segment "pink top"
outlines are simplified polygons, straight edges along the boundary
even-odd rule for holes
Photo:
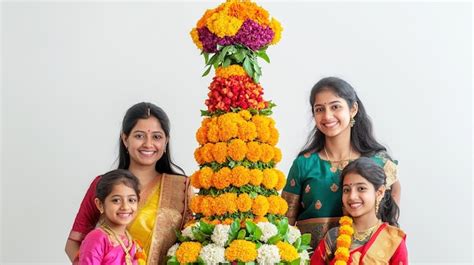
[[[125,264],[125,253],[123,249],[119,244],[114,246],[110,240],[108,235],[100,228],[96,228],[88,234],[83,241],[80,248],[79,255],[79,264],[84,265],[121,265]],[[130,255],[132,259],[132,264],[137,265],[138,263],[136,257],[135,259],[136,246],[132,241],[133,246],[130,251]],[[127,247],[129,243],[126,238],[122,238],[122,239]]]

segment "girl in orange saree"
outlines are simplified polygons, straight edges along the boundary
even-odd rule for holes
[[[344,210],[348,215],[341,218],[339,222],[341,226],[330,229],[315,250],[311,260],[311,265],[336,264],[394,264],[399,265],[408,264],[408,257],[405,241],[406,235],[398,226],[399,210],[389,191],[385,189],[386,179],[385,171],[369,158],[361,157],[348,165],[341,173],[342,185],[342,199]]]

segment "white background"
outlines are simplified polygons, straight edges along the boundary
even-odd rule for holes
[[[1,179],[1,206],[0,263],[68,263],[63,248],[78,208],[87,187],[95,176],[114,168],[121,120],[127,108],[139,101],[151,101],[164,108],[172,121],[172,151],[174,159],[189,175],[198,168],[192,156],[197,144],[194,135],[199,126],[211,76],[201,78],[204,64],[188,33],[207,8],[214,8],[220,2],[93,3],[2,2]],[[265,90],[265,98],[278,104],[273,116],[280,131],[280,146],[284,157],[278,167],[286,173],[313,124],[308,99],[310,89],[320,78],[330,75],[342,77],[354,86],[373,120],[377,137],[399,161],[399,172],[402,186],[401,225],[408,235],[407,240],[411,263],[470,263],[472,259],[472,93],[471,88],[472,58],[471,3],[379,3],[260,2],[284,27],[282,42],[268,49],[272,64],[263,63],[261,83]]]

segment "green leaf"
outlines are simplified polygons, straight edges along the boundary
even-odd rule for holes
[[[246,57],[244,52],[243,51],[239,51],[239,52],[233,54],[232,57],[237,61],[235,62],[241,63],[244,59]]]
[[[311,235],[310,233],[306,233],[302,235],[301,238],[301,244],[304,245],[309,245],[311,241]]]
[[[260,240],[260,239],[262,235],[263,234],[261,229],[257,226],[256,227],[253,235],[255,241],[256,240]]]
[[[250,233],[248,234],[253,234],[257,226],[253,222],[249,221],[246,221],[246,230]]]
[[[243,67],[247,74],[252,77],[254,72],[249,58],[247,57],[246,57],[243,64]]]
[[[213,231],[215,226],[211,224],[205,223],[207,222],[200,221],[200,225],[199,228],[201,232],[208,235],[212,235]]]
[[[280,240],[281,242],[281,238],[280,235],[277,234],[277,235],[270,237],[267,242],[269,244],[273,244],[273,245],[279,242]]]
[[[246,231],[245,229],[241,229],[238,234],[237,237],[239,239],[244,239],[246,235]]]
[[[209,66],[206,71],[202,74],[202,77],[207,76],[209,73],[211,69],[211,66]]]
[[[205,60],[205,61],[206,66],[209,60],[209,53],[205,52],[202,52],[203,55]]]
[[[231,59],[230,58],[226,58],[224,61],[223,65],[221,66],[225,67],[229,66],[231,63]]]
[[[279,234],[283,237],[287,234],[288,230],[288,220],[287,218],[283,218],[278,224],[277,226]]]
[[[301,237],[299,237],[293,244],[294,248],[295,247],[298,251],[301,245]]]
[[[177,239],[181,242],[189,241],[189,238],[182,236],[181,232],[179,230],[175,230],[175,232]]]
[[[199,265],[206,265],[205,261],[199,256],[198,255],[198,260],[197,261]]]
[[[266,51],[259,51],[257,54],[257,56],[261,58],[267,62],[268,63],[270,63],[270,59],[266,53]]]
[[[218,54],[217,53],[213,55],[208,62],[207,65],[213,65],[214,63],[217,59],[218,58]]]
[[[178,265],[180,264],[177,260],[176,256],[171,257],[169,260],[168,258],[167,265]]]
[[[293,261],[288,264],[290,265],[299,265],[300,263],[300,258],[297,258],[299,259],[293,260]]]

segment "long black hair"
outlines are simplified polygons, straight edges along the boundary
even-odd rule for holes
[[[156,172],[183,175],[185,174],[182,168],[172,162],[170,155],[170,144],[169,140],[170,136],[170,121],[163,109],[151,103],[146,102],[142,102],[134,105],[128,109],[123,119],[121,134],[128,136],[137,123],[139,119],[146,119],[152,116],[157,118],[168,140],[165,151],[162,156],[157,162],[155,166]],[[119,138],[119,156],[118,158],[119,162],[118,169],[128,169],[130,164],[130,158],[125,145],[122,140],[121,135]]]
[[[350,173],[354,173],[358,174],[364,178],[368,181],[374,186],[375,190],[378,190],[382,185],[386,185],[386,176],[383,168],[376,164],[372,159],[365,157],[361,157],[351,162],[345,167],[341,173],[341,187],[345,176]],[[384,196],[380,202],[378,211],[376,214],[383,222],[387,222],[391,225],[399,227],[398,221],[399,215],[400,210],[393,198],[391,194],[391,189],[386,189]]]
[[[358,106],[358,111],[354,118],[356,123],[351,128],[351,135],[350,139],[352,147],[358,151],[362,156],[371,156],[382,151],[386,153],[386,149],[384,146],[377,142],[373,134],[372,123],[361,101],[358,97],[353,87],[348,82],[336,77],[327,77],[322,79],[314,85],[311,91],[309,100],[310,106],[314,116],[314,110],[315,98],[318,93],[327,90],[334,92],[337,96],[343,98],[347,103],[350,109],[356,102]],[[303,149],[298,155],[301,155],[310,152],[319,152],[324,148],[325,140],[325,135],[321,132],[315,126],[311,132]]]

